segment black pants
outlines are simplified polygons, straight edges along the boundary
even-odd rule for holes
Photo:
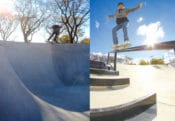
[[[57,39],[59,35],[59,33],[55,32],[53,32],[49,38],[48,41],[54,36],[53,41],[56,43],[58,43]]]
[[[57,39],[59,34],[55,33],[55,35],[53,41],[57,43],[58,43]]]

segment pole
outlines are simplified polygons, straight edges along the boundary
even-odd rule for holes
[[[107,64],[109,64],[110,52],[108,52],[108,55]]]
[[[114,71],[116,71],[117,65],[117,52],[115,50],[114,55]]]

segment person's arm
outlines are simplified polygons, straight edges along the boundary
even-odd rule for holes
[[[142,8],[143,4],[144,3],[139,3],[137,7],[129,9],[127,9],[127,13],[133,12],[141,8]]]
[[[117,14],[116,13],[112,15],[108,15],[108,18],[116,18]]]

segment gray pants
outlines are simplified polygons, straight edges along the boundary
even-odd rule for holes
[[[123,29],[124,37],[124,41],[125,41],[129,40],[128,35],[128,29],[127,31],[128,22],[124,22],[124,23],[119,24],[115,26],[112,30],[113,43],[116,44],[118,44],[118,40],[117,33],[118,30]]]

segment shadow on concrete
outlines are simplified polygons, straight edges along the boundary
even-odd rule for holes
[[[151,66],[157,69],[161,69],[161,67],[157,65],[155,65]]]
[[[127,121],[151,121],[156,118],[157,114],[157,105],[156,104],[154,105],[149,108],[144,112],[130,119],[125,120]]]
[[[5,49],[5,52],[10,63],[16,74],[19,78],[22,83],[34,94],[45,101],[51,104],[69,111],[82,112],[89,110],[89,45],[61,45],[39,44],[23,44],[25,43],[17,44],[15,43],[11,44],[7,44],[3,45]]]

